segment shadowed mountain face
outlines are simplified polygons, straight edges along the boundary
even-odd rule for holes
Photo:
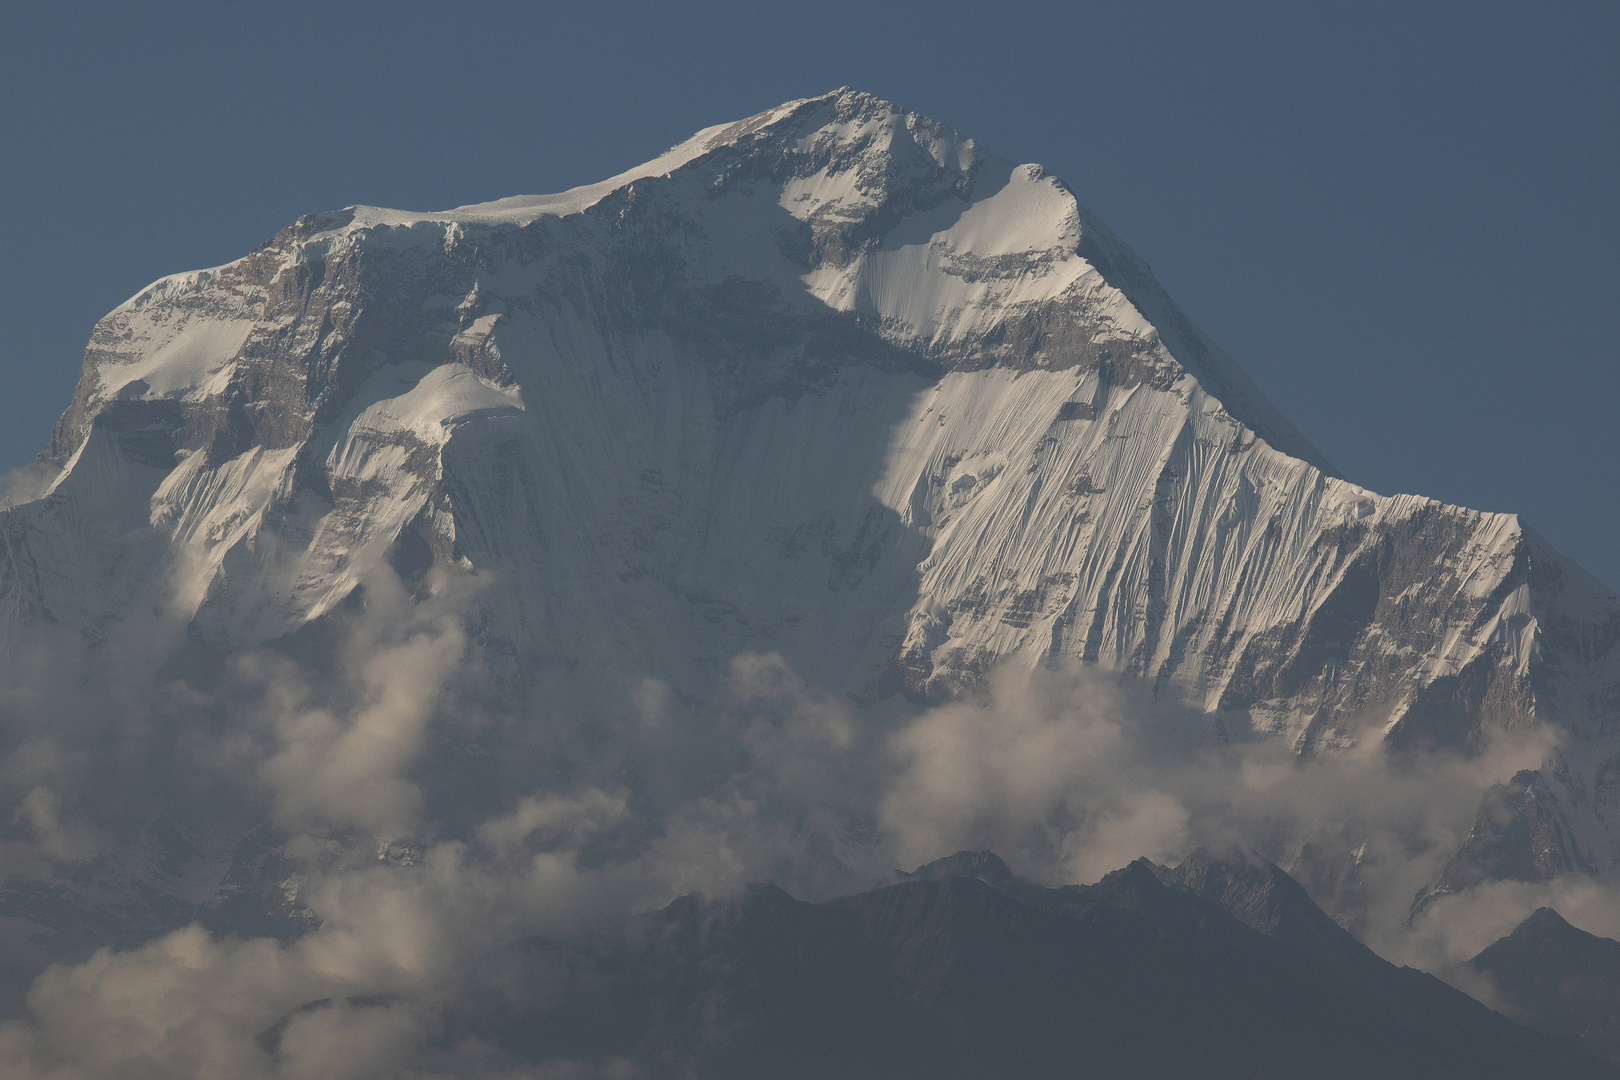
[[[1492,944],[1469,962],[1472,967],[1491,976],[1501,1010],[1530,1027],[1552,1035],[1578,1039],[1612,1061],[1620,1064],[1620,942],[1590,934],[1570,925],[1554,909],[1544,907],[1537,910],[1507,936]]]
[[[1520,1027],[1432,977],[1381,961],[1337,926],[1277,867],[1239,856],[1221,861],[1202,852],[1173,870],[1140,860],[1089,887],[1045,888],[1015,877],[993,854],[965,852],[908,874],[896,885],[819,904],[801,903],[774,886],[756,885],[726,903],[688,897],[638,921],[624,937],[584,946],[531,941],[502,958],[504,989],[453,1022],[530,1061],[628,1061],[652,1076],[759,1077],[1169,1077],[1592,1077],[1620,1075],[1577,1048]]]

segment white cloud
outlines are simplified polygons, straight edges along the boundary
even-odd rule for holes
[[[298,897],[316,928],[295,942],[216,940],[196,926],[40,975],[29,994],[29,1013],[0,1027],[0,1071],[24,1078],[398,1076],[628,1077],[627,1062],[550,1062],[522,1069],[474,1040],[432,1042],[439,1007],[491,975],[490,960],[512,941],[610,923],[695,890],[718,896],[767,878],[810,899],[870,887],[890,873],[966,848],[996,850],[1020,872],[1050,882],[1092,881],[1140,856],[1173,863],[1199,844],[1239,840],[1285,854],[1310,837],[1353,838],[1370,894],[1371,939],[1388,954],[1448,965],[1549,899],[1577,924],[1615,935],[1613,895],[1598,888],[1493,886],[1438,903],[1413,936],[1400,926],[1412,897],[1467,832],[1482,790],[1545,757],[1548,735],[1531,733],[1474,757],[1391,762],[1374,748],[1299,762],[1279,743],[1200,747],[1196,719],[1089,669],[992,672],[984,696],[898,716],[863,709],[808,685],[776,654],[741,654],[731,666],[728,698],[709,712],[676,701],[668,685],[646,678],[623,693],[623,720],[596,759],[553,759],[545,748],[570,719],[506,718],[477,727],[479,760],[500,760],[507,788],[448,787],[447,737],[468,732],[480,673],[468,667],[467,615],[480,582],[447,575],[420,601],[385,575],[366,583],[366,607],[347,622],[325,673],[270,653],[239,659],[224,689],[163,688],[110,716],[82,681],[54,679],[36,664],[0,693],[6,737],[0,784],[29,840],[4,849],[9,865],[79,862],[107,846],[118,815],[181,773],[213,799],[228,791],[238,815],[268,814],[293,836],[286,850],[299,860]],[[181,761],[127,751],[154,742],[168,724]],[[37,718],[56,700],[67,710],[60,732]],[[485,807],[458,825],[433,810]],[[97,778],[121,775],[108,796]]]

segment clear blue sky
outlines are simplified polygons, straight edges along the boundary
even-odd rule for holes
[[[7,4],[0,27],[0,189],[8,214],[0,273],[0,468],[28,460],[68,401],[93,321],[156,276],[236,259],[300,214],[361,202],[425,210],[591,182],[646,159],[698,128],[847,83],[949,123],[1002,156],[1046,164],[1151,263],[1172,294],[1349,478],[1381,492],[1413,491],[1484,509],[1515,511],[1611,585],[1620,585],[1620,47],[1620,4],[863,3],[808,4]]]

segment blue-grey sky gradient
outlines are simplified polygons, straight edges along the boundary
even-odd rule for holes
[[[1598,3],[878,3],[318,4],[287,0],[279,4],[7,4],[0,25],[0,196],[11,210],[0,274],[0,468],[28,460],[69,400],[93,322],[154,277],[236,259],[299,215],[359,202],[427,210],[592,182],[649,158],[698,128],[847,83],[957,127],[1000,156],[1046,164],[1145,258],[1178,301],[1350,479],[1381,492],[1412,491],[1487,510],[1512,510],[1612,586],[1620,585],[1620,181],[1620,4]]]

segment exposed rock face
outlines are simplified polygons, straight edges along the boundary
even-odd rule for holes
[[[1485,880],[1505,880],[1546,883],[1565,873],[1595,869],[1571,835],[1555,796],[1541,773],[1527,770],[1516,774],[1508,784],[1496,785],[1487,791],[1477,820],[1461,848],[1447,864],[1439,880],[1415,900],[1413,911],[1414,917],[1441,896],[1458,893]]]
[[[1068,658],[1120,673],[1207,713],[1216,737],[1277,734],[1308,754],[1381,739],[1394,748],[1474,751],[1501,732],[1547,725],[1568,733],[1489,840],[1458,864],[1620,870],[1620,601],[1512,517],[1372,493],[1343,480],[1166,296],[1142,262],[1039,167],[1002,162],[951,130],[868,96],[844,90],[701,133],[654,162],[591,188],[420,215],[362,206],[302,219],[235,264],[158,281],[97,325],[76,395],[40,460],[57,475],[46,497],[0,513],[0,639],[49,621],[97,637],[134,612],[160,608],[188,626],[187,647],[234,650],[283,639],[328,614],[385,562],[410,579],[448,562],[489,570],[501,584],[483,598],[476,643],[512,701],[565,701],[587,719],[610,690],[653,675],[689,703],[712,699],[723,664],[741,650],[777,650],[811,681],[863,698],[948,699],[999,663]]]
[[[1159,869],[1158,876],[1164,883],[1203,897],[1258,933],[1287,944],[1297,955],[1334,968],[1364,965],[1370,952],[1314,903],[1304,888],[1279,868],[1253,855],[1234,854],[1222,859],[1205,849],[1198,849],[1177,867]]]

